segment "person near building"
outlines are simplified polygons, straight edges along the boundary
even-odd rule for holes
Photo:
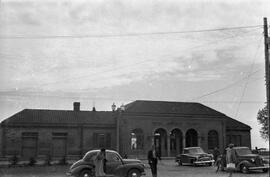
[[[215,166],[216,164],[218,156],[219,158],[220,152],[219,150],[218,147],[215,147],[213,151],[213,157],[215,161]]]
[[[229,144],[228,148],[226,148],[226,157],[227,171],[229,171],[229,177],[232,177],[233,172],[235,169],[236,157],[236,153],[234,149],[233,150],[234,145],[233,144]]]
[[[105,177],[106,175],[104,171],[105,159],[106,161],[105,156],[105,150],[103,147],[98,154],[97,153],[96,157],[94,161],[95,165],[95,176],[98,177]]]
[[[155,145],[152,145],[152,149],[148,151],[148,162],[150,166],[152,174],[152,177],[157,177],[157,167],[158,159],[161,160],[159,152],[156,150]]]

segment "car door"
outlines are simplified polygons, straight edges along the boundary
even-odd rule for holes
[[[120,156],[117,154],[113,152],[106,152],[106,174],[113,175],[117,174],[116,173],[117,168],[121,165],[122,165],[122,161]]]

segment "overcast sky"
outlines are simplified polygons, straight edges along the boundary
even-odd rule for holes
[[[0,83],[0,121],[25,108],[58,109],[72,109],[72,102],[80,101],[83,110],[91,110],[93,105],[99,110],[109,110],[114,101],[118,106],[137,100],[186,101],[200,102],[217,110],[252,127],[252,146],[264,147],[269,144],[260,138],[259,127],[256,118],[258,110],[264,107],[266,98],[265,94],[263,28],[263,17],[270,17],[270,1],[236,1],[202,1],[196,0],[190,1],[157,1],[120,0],[74,1],[60,0],[56,1],[32,0],[2,0],[0,8]],[[206,31],[210,29],[220,29],[232,27],[245,27],[224,30]]]

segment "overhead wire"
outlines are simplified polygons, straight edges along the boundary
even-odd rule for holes
[[[30,36],[22,35],[10,35],[0,36],[0,39],[51,39],[76,38],[102,38],[129,37],[156,35],[161,35],[180,34],[197,33],[208,32],[212,32],[229,30],[233,30],[244,29],[253,28],[262,27],[262,25],[253,25],[251,26],[247,26],[229,27],[219,28],[209,29],[195,30],[177,31],[157,32],[152,32],[136,33],[116,34],[107,34],[79,35],[34,35]]]
[[[146,60],[141,60],[143,61],[133,63],[120,66],[115,67],[111,69],[104,71],[91,72],[91,73],[86,75],[69,78],[63,79],[62,80],[49,82],[37,85],[37,87],[45,86],[53,84],[65,83],[66,82],[80,79],[89,77],[90,76],[95,76],[95,78],[93,79],[87,80],[88,82],[93,81],[99,80],[96,76],[101,75],[99,74],[103,75],[107,73],[114,72],[117,70],[124,68],[131,67],[149,62],[151,62],[155,60],[156,59],[150,59]],[[241,37],[242,34],[245,34],[256,31],[254,30],[243,33],[242,33],[237,36],[232,36],[220,39],[220,40],[211,41],[200,45],[195,46],[182,49],[183,51],[188,50],[193,50],[202,47],[207,46],[221,42],[225,40],[227,40],[232,39],[237,37]],[[26,88],[21,88],[21,90],[30,89],[33,87],[24,87]],[[257,28],[256,30],[258,30]]]
[[[237,118],[240,108],[240,106],[242,102],[242,100],[244,96],[249,82],[248,82],[252,73],[254,67],[255,61],[256,58],[259,50],[261,46],[261,41],[262,43],[263,35],[259,41],[259,44],[258,45],[254,56],[253,59],[249,72],[247,76],[247,78],[243,89],[242,92],[238,105],[236,111],[235,118]]]

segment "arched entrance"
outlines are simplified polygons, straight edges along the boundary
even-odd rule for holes
[[[217,148],[219,147],[219,143],[218,132],[214,130],[212,130],[208,132],[208,150],[213,150],[216,146]]]
[[[157,129],[156,129],[154,133],[154,143],[161,156],[166,156],[167,150],[167,133],[165,129],[161,128]]]
[[[176,155],[181,153],[183,148],[182,139],[182,134],[181,130],[180,130],[176,128],[177,129],[173,129],[170,133],[170,149],[171,155],[169,156],[176,156]]]
[[[186,133],[186,147],[194,147],[198,146],[198,135],[197,131],[193,129],[189,129]]]

